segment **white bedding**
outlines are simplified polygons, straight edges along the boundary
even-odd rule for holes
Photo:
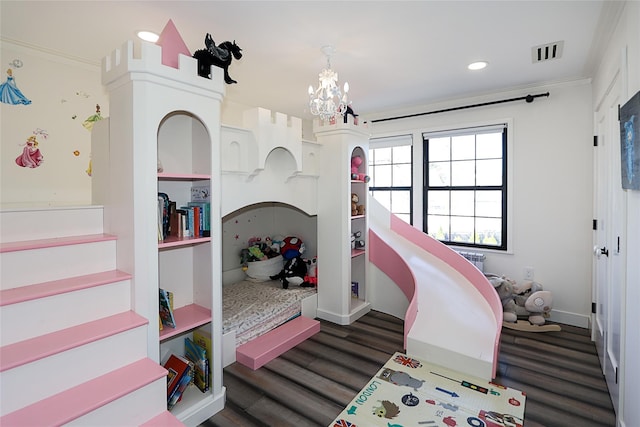
[[[267,332],[284,323],[288,320],[300,314],[302,299],[315,294],[316,288],[289,287],[289,289],[282,289],[281,281],[272,281],[260,282],[245,280],[240,282],[223,286],[223,334],[235,329],[236,333],[236,345],[238,346]]]

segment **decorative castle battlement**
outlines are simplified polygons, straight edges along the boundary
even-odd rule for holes
[[[110,55],[103,58],[102,63],[102,83],[110,90],[129,80],[145,80],[163,84],[168,80],[171,85],[185,91],[198,93],[202,95],[219,98],[224,96],[225,90],[223,75],[223,70],[217,67],[212,67],[211,79],[199,76],[197,71],[197,60],[189,56],[178,54],[178,68],[163,64],[162,57],[162,47],[145,41],[135,45],[133,41],[129,40],[123,44],[121,48],[113,50]]]
[[[265,161],[269,154],[273,149],[281,147],[290,152],[296,162],[300,171],[302,167],[302,122],[300,118],[290,116],[277,112],[273,113],[269,110],[260,107],[248,110],[243,113],[243,125],[253,132],[257,143],[258,155],[257,160],[259,165],[264,165]]]

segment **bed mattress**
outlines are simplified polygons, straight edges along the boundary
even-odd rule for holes
[[[223,334],[232,330],[236,330],[236,346],[241,345],[273,329],[300,314],[301,310],[301,300],[316,293],[316,288],[291,287],[284,290],[280,281],[257,281],[245,280],[237,283],[223,286]]]

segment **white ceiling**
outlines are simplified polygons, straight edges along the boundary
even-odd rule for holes
[[[309,84],[317,85],[317,75],[327,63],[320,47],[331,44],[337,50],[330,63],[342,82],[348,81],[354,110],[364,115],[435,102],[592,76],[614,10],[621,3],[609,1],[249,1],[12,1],[2,0],[0,34],[3,40],[44,49],[97,64],[114,49],[135,38],[135,30],[146,29],[161,32],[169,19],[173,21],[190,51],[204,48],[204,35],[210,32],[216,43],[234,39],[243,50],[244,58],[231,64],[230,74],[239,84],[227,86],[227,99],[243,104],[254,105],[309,119],[307,91]],[[532,63],[531,52],[532,47],[558,41],[565,42],[562,58],[540,63]],[[490,66],[481,71],[472,72],[465,69],[469,62],[487,60]]]

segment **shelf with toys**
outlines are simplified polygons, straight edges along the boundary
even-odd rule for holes
[[[319,164],[323,165],[320,173],[318,189],[318,257],[326,265],[336,266],[318,275],[318,317],[343,325],[350,324],[370,310],[367,294],[366,280],[368,265],[367,247],[368,225],[366,206],[368,187],[366,174],[369,133],[367,127],[348,123],[324,124],[316,123],[314,130],[318,143],[322,145],[321,158]]]

